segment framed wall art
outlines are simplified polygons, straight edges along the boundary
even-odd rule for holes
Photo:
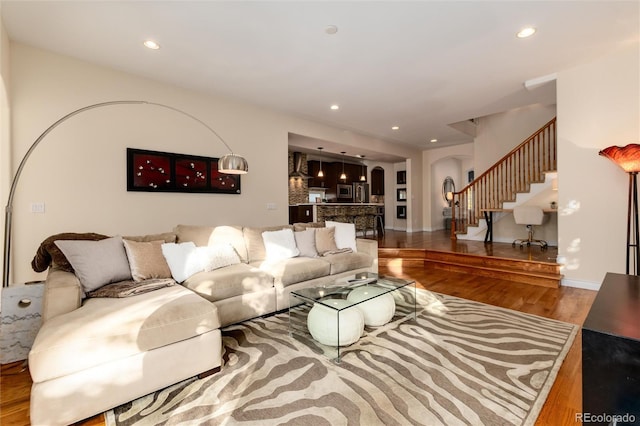
[[[397,201],[407,201],[407,192],[406,188],[397,188]]]
[[[406,171],[397,171],[397,184],[399,185],[406,184]]]
[[[205,157],[192,155],[127,148],[127,191],[162,192],[220,193],[241,194],[241,177],[237,175],[226,174],[218,172],[218,158]]]
[[[402,205],[396,207],[396,218],[399,219],[406,219],[407,217],[407,211],[406,206]]]

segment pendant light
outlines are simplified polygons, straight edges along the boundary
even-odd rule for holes
[[[343,157],[342,158],[342,172],[339,179],[342,180],[346,180],[347,178],[347,177],[344,170],[344,156],[346,153],[347,152],[343,151],[341,153]]]
[[[361,174],[359,180],[362,182],[366,181],[366,178],[364,170],[364,164],[361,164]],[[360,158],[363,159],[364,159],[365,156],[364,155],[360,155]]]
[[[319,170],[317,176],[321,178],[325,176],[324,175],[322,168],[322,157],[320,157],[320,165]],[[323,147],[318,147],[317,149],[322,153]]]

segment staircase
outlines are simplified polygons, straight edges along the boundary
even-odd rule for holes
[[[515,148],[485,172],[460,191],[453,194],[451,235],[452,239],[456,239],[457,234],[465,234],[469,226],[478,226],[480,221],[484,216],[484,209],[502,209],[505,202],[515,202],[517,194],[529,192],[531,183],[542,183],[545,179],[545,173],[556,172],[557,165],[556,118],[554,118]]]
[[[489,209],[503,209],[506,202],[515,202],[517,194],[529,193],[532,184],[545,182],[545,173],[557,172],[556,118],[554,118],[516,147],[485,172],[460,191],[453,194],[451,237],[455,241],[457,234],[466,234],[468,227],[477,227],[484,218],[484,210]],[[400,257],[405,265],[421,266],[425,268],[467,273],[547,287],[559,287],[562,277],[559,264],[534,261],[529,261],[425,249],[379,249],[380,265],[392,262]]]

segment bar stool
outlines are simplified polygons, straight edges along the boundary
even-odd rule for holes
[[[373,226],[376,237],[378,234],[378,226],[379,226],[383,236],[385,235],[384,216],[384,212],[385,210],[384,206],[376,206],[376,212],[374,218],[374,222]]]

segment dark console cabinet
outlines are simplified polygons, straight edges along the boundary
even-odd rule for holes
[[[590,416],[591,421],[584,424],[599,424],[636,425],[640,424],[640,277],[631,275],[608,273],[605,278],[582,328],[583,416]]]

